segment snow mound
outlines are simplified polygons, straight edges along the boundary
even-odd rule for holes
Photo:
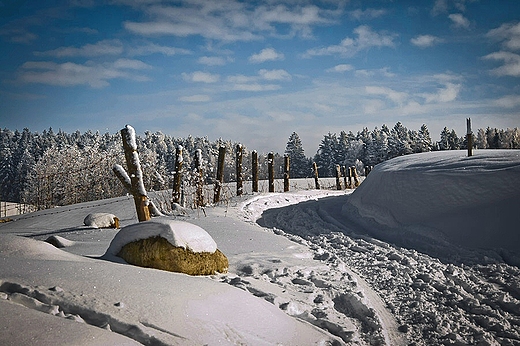
[[[44,241],[58,248],[70,247],[76,244],[76,242],[69,240],[59,236],[54,235],[49,237]]]
[[[105,255],[111,255],[116,256],[125,245],[132,242],[158,236],[164,238],[175,247],[180,247],[191,250],[193,252],[205,252],[214,253],[217,249],[217,244],[209,234],[203,228],[187,222],[174,220],[167,218],[155,218],[151,220],[130,225],[122,228],[116,235],[112,241]]]
[[[107,213],[91,213],[85,217],[84,222],[85,226],[90,226],[96,228],[118,228],[119,220],[115,215]]]
[[[81,260],[76,256],[57,248],[50,243],[10,234],[0,234],[0,255],[7,257],[22,257],[27,259],[44,261],[49,260],[55,260],[76,261]]]
[[[518,231],[520,203],[520,185],[517,181],[520,177],[520,150],[484,150],[475,152],[473,157],[467,157],[465,151],[449,151],[425,153],[405,156],[393,159],[377,165],[360,187],[354,192],[343,207],[343,212],[349,219],[362,226],[367,232],[389,241],[401,242],[422,241],[423,245],[443,247],[450,244],[475,249],[504,249],[508,252],[518,252],[520,248],[520,235]]]

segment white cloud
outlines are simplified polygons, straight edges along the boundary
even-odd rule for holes
[[[520,108],[520,95],[506,95],[492,102],[496,105],[500,107],[511,109]]]
[[[381,95],[395,103],[400,105],[408,98],[408,94],[404,92],[399,92],[387,87],[373,86],[367,86],[365,89],[367,94],[372,95]]]
[[[145,55],[149,55],[157,53],[163,54],[167,56],[172,56],[180,54],[191,54],[191,51],[186,49],[166,46],[157,45],[153,43],[133,48],[129,50],[129,55],[138,55],[140,56]]]
[[[281,88],[279,85],[271,84],[266,84],[253,83],[249,84],[235,84],[232,89],[236,91],[248,91],[252,92],[269,91],[278,90]]]
[[[456,28],[460,28],[469,29],[470,25],[470,21],[461,14],[457,13],[458,14],[451,14],[448,16],[451,21],[452,19],[453,24]]]
[[[384,9],[375,9],[369,8],[364,10],[358,9],[357,9],[348,13],[351,18],[358,20],[367,19],[371,19],[380,17],[386,14],[388,12]]]
[[[258,53],[254,54],[249,57],[249,61],[252,63],[262,63],[266,61],[284,60],[284,54],[278,52],[272,48],[265,48]]]
[[[394,41],[398,34],[381,31],[379,32],[373,31],[369,26],[363,25],[354,29],[355,38],[347,37],[341,41],[339,45],[334,45],[322,48],[316,48],[308,50],[304,55],[304,57],[330,55],[334,55],[338,54],[344,56],[351,56],[361,51],[374,47],[395,47],[395,43]]]
[[[520,23],[506,23],[495,29],[489,31],[486,36],[496,40],[501,41],[504,47],[511,50],[520,50]]]
[[[291,75],[286,71],[282,69],[272,70],[260,69],[259,74],[263,79],[268,80],[279,80],[281,81],[286,80],[291,80]]]
[[[152,68],[151,66],[139,60],[122,58],[115,61],[112,66],[117,69],[131,69],[135,70],[148,69]]]
[[[499,76],[507,76],[520,77],[520,55],[515,53],[503,51],[499,51],[490,54],[483,57],[483,59],[490,60],[502,61],[503,65],[490,71],[491,73]]]
[[[114,39],[116,40],[103,40],[98,42],[94,44],[87,44],[83,46],[79,47],[60,47],[56,49],[47,51],[39,52],[34,52],[35,55],[42,56],[51,56],[60,58],[67,57],[93,57],[105,55],[120,55],[123,51],[123,45],[120,40]]]
[[[88,85],[93,88],[101,88],[109,85],[109,80],[119,78],[128,79],[136,81],[149,81],[148,77],[130,72],[131,71],[151,68],[150,66],[138,60],[124,59],[119,59],[112,63],[96,64],[90,61],[84,64],[79,64],[68,62],[60,64],[52,62],[27,62],[23,64],[18,72],[18,81],[24,83],[33,83],[60,86]]]
[[[444,103],[454,101],[457,97],[459,93],[461,88],[461,84],[445,83],[444,87],[439,89],[434,93],[424,93],[421,95],[427,103]]]
[[[194,103],[201,102],[207,102],[211,101],[211,97],[209,95],[197,94],[199,95],[195,95],[179,97],[179,100],[185,102],[190,102]]]
[[[435,16],[440,14],[447,13],[450,9],[454,9],[458,11],[463,12],[466,10],[466,2],[469,1],[471,2],[475,0],[436,0],[433,7],[431,11],[431,14]]]
[[[212,83],[216,83],[220,80],[220,76],[217,74],[213,74],[201,71],[195,71],[197,72],[189,73],[182,73],[184,80],[192,82]]]
[[[421,48],[431,47],[439,43],[443,42],[444,41],[440,38],[435,36],[429,35],[419,35],[409,40],[412,44]]]
[[[205,57],[200,57],[197,61],[199,62],[198,63],[209,66],[222,66],[226,64],[226,59],[222,58],[224,57],[211,56],[213,57],[203,56]]]
[[[278,111],[269,111],[271,112],[267,112],[267,114],[270,118],[276,122],[292,122],[296,120],[296,118],[294,114],[288,112]]]
[[[340,64],[338,65],[337,65],[332,68],[326,70],[326,72],[340,72],[340,73],[353,70],[354,68],[352,65],[348,64]]]
[[[179,6],[156,1],[141,2],[120,0],[119,3],[130,6],[137,10],[142,10],[149,20],[147,22],[127,21],[123,24],[127,30],[140,35],[172,35],[184,37],[192,35],[199,35],[205,38],[223,41],[249,41],[259,39],[265,34],[277,36],[277,24],[285,24],[290,26],[291,35],[299,33],[303,36],[312,36],[312,26],[328,24],[335,20],[340,12],[339,10],[331,10],[328,6],[321,8],[313,4],[303,4],[295,2],[269,2],[258,4],[233,0],[219,1],[201,1],[181,0],[177,2]]]
[[[374,69],[370,70],[362,69],[357,70],[354,72],[356,76],[366,77],[381,76],[390,78],[395,76],[395,74],[389,71],[389,67],[383,67],[385,68],[378,69]]]

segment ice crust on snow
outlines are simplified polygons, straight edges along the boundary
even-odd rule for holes
[[[217,250],[217,244],[209,234],[203,228],[187,222],[174,220],[166,217],[159,217],[151,220],[138,223],[123,227],[116,235],[112,241],[105,255],[117,255],[123,246],[129,243],[139,240],[159,236],[165,239],[174,246],[189,249],[194,252],[207,252],[212,253]]]

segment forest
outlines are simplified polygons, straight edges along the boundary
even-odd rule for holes
[[[111,170],[114,165],[125,163],[120,133],[102,133],[92,131],[68,133],[61,131],[55,132],[50,128],[40,133],[26,129],[18,130],[0,129],[0,201],[5,201],[33,205],[38,209],[121,196],[127,193]],[[357,133],[342,131],[338,134],[330,132],[324,136],[314,155],[306,155],[298,134],[294,132],[290,136],[284,153],[274,153],[275,176],[281,179],[284,156],[290,156],[290,178],[301,178],[313,176],[312,163],[316,162],[320,177],[334,176],[336,165],[350,166],[355,165],[361,169],[365,165],[373,166],[391,158],[408,154],[432,151],[466,149],[466,138],[457,136],[456,132],[445,127],[440,134],[440,141],[432,141],[428,128],[423,124],[419,130],[409,130],[399,121],[391,128],[385,125],[371,130],[365,128]],[[235,181],[235,149],[238,143],[221,139],[211,141],[206,137],[194,137],[176,138],[157,132],[146,131],[143,136],[137,136],[138,150],[145,180],[145,187],[149,192],[170,189],[175,171],[176,150],[181,146],[183,150],[183,185],[191,185],[194,178],[193,162],[197,148],[202,151],[204,177],[207,184],[214,183],[218,151],[221,146],[227,147],[224,174],[225,182]],[[478,149],[511,149],[520,148],[520,132],[518,128],[503,130],[489,127],[477,130],[473,137],[474,147]],[[251,150],[243,146],[243,176],[246,181],[251,178]],[[267,153],[258,153],[260,179],[267,179]]]

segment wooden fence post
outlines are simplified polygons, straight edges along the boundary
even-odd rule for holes
[[[346,167],[344,165],[341,167],[343,178],[345,189],[348,189],[349,185],[348,187],[347,177],[348,173],[347,175]]]
[[[270,152],[268,155],[268,176],[269,192],[274,192],[274,156],[273,152]]]
[[[180,144],[176,149],[175,164],[175,170],[172,191],[172,204],[175,203],[179,204],[181,200],[181,182],[182,172],[181,172],[183,164],[183,158],[182,154],[183,148]]]
[[[243,193],[243,185],[242,166],[243,152],[243,148],[241,144],[237,144],[236,147],[236,186],[237,196],[241,196]]]
[[[466,133],[467,143],[468,157],[471,157],[472,155],[473,143],[473,137],[471,127],[471,119],[469,118],[466,119],[467,125],[467,135]]]
[[[288,155],[285,155],[284,158],[284,192],[288,192],[290,188],[290,182],[289,184],[290,176],[290,159]]]
[[[358,187],[360,183],[359,180],[359,176],[358,178],[356,167],[354,166],[351,167],[352,171],[352,176],[354,180],[354,187]]]
[[[218,203],[220,200],[220,194],[224,179],[224,167],[225,157],[226,147],[222,145],[219,149],[218,160],[217,175],[215,183],[214,194],[214,200],[213,198],[214,203]]]
[[[150,220],[150,212],[148,206],[149,203],[145,188],[144,189],[143,175],[137,150],[137,147],[135,139],[135,130],[130,125],[126,125],[120,132],[122,137],[124,152],[127,165],[128,173],[118,165],[114,166],[114,171],[123,184],[133,195],[139,222]]]
[[[258,192],[258,183],[259,179],[258,174],[258,154],[256,150],[255,149],[252,153],[252,191],[254,192]]]
[[[318,168],[316,162],[313,162],[313,167],[315,183],[315,189],[320,189],[319,177],[318,172]]]
[[[201,149],[197,149],[195,153],[195,158],[196,182],[196,196],[195,205],[196,207],[203,206],[204,206],[203,186],[204,186],[203,174],[202,165],[202,153]]]
[[[336,186],[337,190],[341,190],[342,189],[341,182],[341,173],[340,166],[338,163],[336,166]]]

